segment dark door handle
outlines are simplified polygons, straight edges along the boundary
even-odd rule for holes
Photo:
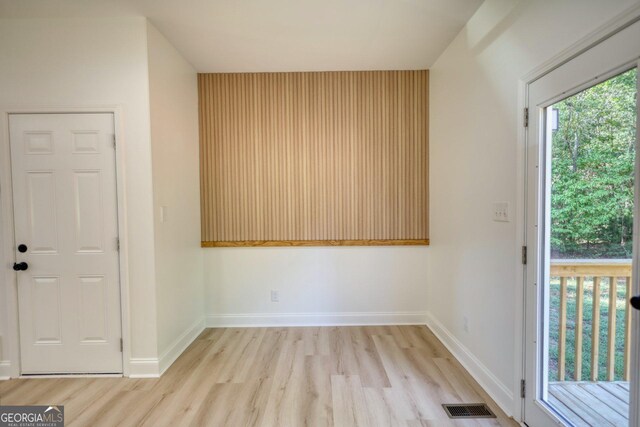
[[[640,310],[640,295],[636,295],[631,298],[630,301],[631,306],[637,310]]]
[[[28,269],[28,265],[26,262],[23,262],[19,263],[14,263],[13,268],[14,271],[24,271]]]

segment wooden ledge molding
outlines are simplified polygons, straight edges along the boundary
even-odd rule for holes
[[[429,239],[388,240],[277,240],[255,241],[201,241],[201,247],[268,247],[291,246],[429,246]]]

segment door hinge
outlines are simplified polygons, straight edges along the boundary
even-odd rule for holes
[[[123,340],[124,339],[120,338],[120,352],[123,352]]]
[[[117,251],[120,251],[120,240],[118,236],[116,239],[116,247]]]
[[[113,147],[116,148],[116,138],[115,133],[112,137]]]
[[[527,264],[527,246],[522,246],[522,264],[525,265]]]
[[[525,398],[526,396],[526,382],[523,378],[521,381],[520,392],[521,398]]]
[[[529,111],[528,107],[526,108],[524,108],[523,116],[523,120],[524,126],[526,129],[529,125]]]

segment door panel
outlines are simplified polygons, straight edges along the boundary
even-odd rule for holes
[[[104,251],[103,220],[102,213],[103,209],[101,181],[100,171],[78,171],[74,172],[74,196],[76,220],[76,253],[98,253]]]
[[[22,374],[50,373],[122,373],[120,294],[117,238],[118,234],[113,114],[11,114],[10,119],[10,132],[16,249],[16,262],[27,262],[28,269],[17,272]],[[19,244],[28,246],[24,254],[17,250]]]
[[[32,291],[25,296],[31,303],[31,308],[33,319],[33,335],[34,341],[38,344],[62,344],[61,323],[61,315],[60,304],[61,294],[60,281],[58,277],[32,277],[31,286],[27,285],[27,291]]]
[[[107,342],[107,291],[108,287],[104,276],[81,276],[79,279],[80,303],[80,315],[79,322],[81,326],[80,333],[80,339],[82,343],[99,342]]]
[[[27,201],[28,223],[28,239],[32,244],[32,253],[37,254],[47,253],[52,254],[56,253],[58,246],[57,231],[56,210],[50,208],[57,205],[56,196],[55,174],[51,171],[26,171],[28,197]]]

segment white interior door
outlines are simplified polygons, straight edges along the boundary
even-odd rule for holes
[[[537,427],[552,425],[601,426],[639,426],[638,409],[640,394],[638,344],[640,340],[640,319],[637,311],[626,307],[626,313],[632,313],[628,325],[631,345],[628,345],[630,362],[628,373],[615,375],[612,367],[603,381],[600,375],[598,361],[605,357],[608,365],[615,366],[614,347],[609,347],[608,341],[595,339],[584,346],[586,352],[575,337],[588,335],[585,330],[587,323],[593,333],[601,330],[592,320],[600,317],[596,295],[608,296],[602,289],[596,293],[597,286],[613,288],[611,283],[621,283],[614,277],[597,277],[596,270],[584,273],[584,277],[573,277],[578,268],[559,280],[560,304],[567,300],[567,280],[575,280],[575,313],[560,309],[558,323],[562,325],[563,317],[574,322],[574,347],[570,352],[574,371],[564,376],[565,368],[560,356],[556,356],[558,367],[550,368],[552,338],[550,329],[552,300],[551,253],[550,249],[552,140],[554,107],[563,101],[624,73],[637,73],[640,55],[640,23],[635,23],[605,40],[529,85],[528,97],[529,121],[527,144],[527,242],[530,256],[526,271],[525,368],[526,386],[524,404],[524,420],[528,426]],[[632,264],[633,272],[625,298],[640,292],[638,272],[640,203],[639,179],[640,173],[640,155],[636,128],[636,138],[630,140],[635,147],[635,196]],[[615,323],[616,291],[609,290],[609,313],[614,312],[613,323],[609,315],[609,340],[615,341]],[[590,304],[594,314],[589,325],[585,312],[589,312],[589,303],[583,303],[580,297],[589,293],[589,283],[593,283]],[[583,364],[585,353],[591,353],[591,361]],[[599,359],[592,350],[602,345]],[[561,331],[558,341],[568,341]],[[603,103],[602,114],[606,115],[608,106]],[[612,261],[608,263],[615,268],[623,268]],[[613,270],[609,269],[607,275],[614,276]],[[552,381],[556,370],[561,373]],[[556,395],[551,387],[559,387]],[[637,97],[635,117],[637,122]],[[591,260],[579,260],[586,264]],[[626,304],[624,298],[619,304]]]
[[[117,204],[114,132],[114,119],[111,113],[95,114],[10,114],[10,131],[15,237],[15,253],[19,306],[21,374],[88,373],[122,373],[120,292],[119,279]]]

